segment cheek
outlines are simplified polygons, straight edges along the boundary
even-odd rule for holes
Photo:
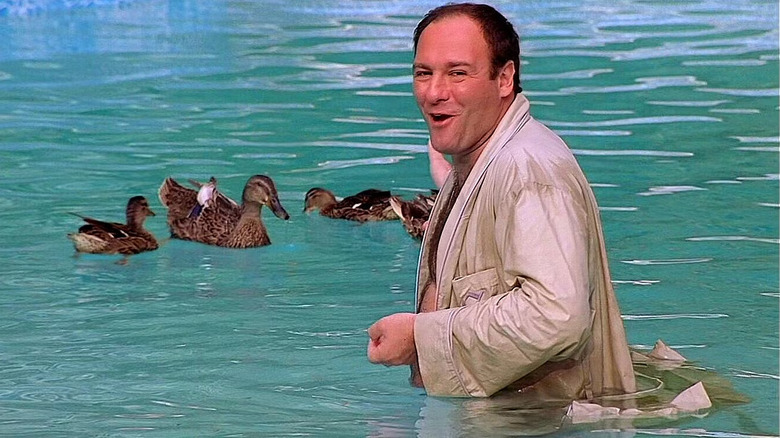
[[[414,84],[413,87],[413,94],[417,104],[421,109],[424,102],[425,97],[424,99],[425,94],[423,85]]]

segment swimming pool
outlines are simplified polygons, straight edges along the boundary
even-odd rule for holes
[[[409,196],[432,187],[425,154],[426,130],[410,93],[411,31],[421,15],[439,2],[403,0],[347,1],[144,1],[0,2],[0,388],[0,436],[495,436],[528,433],[513,409],[486,401],[432,399],[407,384],[407,370],[373,366],[365,360],[366,328],[382,315],[411,309],[418,246],[397,223],[353,224],[302,213],[304,193],[313,186],[326,186],[342,196],[373,186]],[[753,402],[695,418],[624,429],[626,434],[730,437],[778,436],[778,4],[771,1],[583,1],[494,3],[519,27],[523,60],[522,81],[535,116],[567,139],[592,184],[601,206],[612,272],[631,345],[647,349],[660,337],[690,359],[729,378]],[[132,257],[125,267],[114,257],[76,257],[65,235],[81,225],[70,211],[119,222],[129,196],[145,195],[158,215],[146,223],[160,239],[168,235],[156,190],[165,177],[206,179],[214,174],[224,192],[237,198],[247,177],[260,172],[274,178],[291,219],[283,222],[264,211],[273,245],[249,250],[232,250],[166,240],[159,250]],[[599,426],[559,432],[565,436],[607,433]]]

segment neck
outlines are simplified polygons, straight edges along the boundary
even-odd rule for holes
[[[134,216],[128,215],[126,224],[131,228],[133,229],[140,230],[143,228],[143,225],[145,218],[138,218]]]
[[[467,153],[460,155],[453,155],[452,158],[453,176],[457,179],[455,180],[461,187],[484,150],[489,140],[492,136],[492,131],[491,134],[477,147]]]
[[[470,157],[459,157],[453,156],[453,176],[458,186],[462,186],[467,178],[476,161],[480,154],[476,154],[472,159],[464,159]]]
[[[246,201],[242,204],[242,208],[241,212],[242,216],[253,216],[260,217],[261,204],[253,202],[246,202]]]
[[[478,145],[478,146],[461,155],[452,155],[452,164],[455,178],[461,187],[477,161],[487,146],[492,137],[514,101],[516,96],[502,100],[500,115],[495,122],[494,126]]]

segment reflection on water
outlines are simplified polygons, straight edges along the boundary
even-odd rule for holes
[[[535,116],[560,133],[572,147],[599,198],[615,284],[630,342],[638,349],[662,338],[705,368],[725,377],[753,400],[745,406],[729,406],[702,417],[634,424],[567,425],[560,421],[561,410],[519,405],[517,399],[455,400],[429,398],[406,384],[406,370],[371,366],[365,359],[366,326],[387,313],[411,310],[418,246],[397,223],[354,225],[302,213],[304,193],[315,185],[348,194],[373,186],[411,196],[431,189],[425,152],[427,132],[410,91],[411,33],[420,16],[440,2],[424,0],[201,1],[162,2],[141,0],[0,1],[0,312],[0,420],[7,435],[121,435],[510,436],[548,432],[558,435],[776,436],[778,432],[778,151],[778,3],[766,0],[663,2],[656,1],[494,2],[521,30],[523,80]],[[126,198],[143,193],[161,211],[155,194],[163,178],[219,178],[225,193],[239,193],[248,174],[270,174],[292,216],[288,222],[266,220],[273,246],[239,252],[169,239],[162,215],[146,223],[164,244],[157,251],[132,257],[127,267],[100,256],[75,257],[65,235],[80,224],[68,211],[119,221]]]

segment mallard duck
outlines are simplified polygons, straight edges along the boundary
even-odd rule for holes
[[[68,238],[73,241],[76,253],[109,254],[121,254],[127,256],[138,253],[157,249],[159,245],[153,234],[144,228],[144,223],[147,217],[156,215],[150,208],[147,199],[142,196],[136,196],[129,199],[126,208],[126,224],[101,221],[75,213],[71,213],[83,219],[86,224],[81,226],[77,233],[66,234]],[[126,264],[126,256],[121,262]]]
[[[408,233],[415,239],[421,240],[428,224],[428,220],[434,204],[438,191],[434,190],[430,196],[419,194],[411,201],[406,201],[397,196],[392,196],[389,201],[393,210],[400,219],[402,224]]]
[[[275,185],[269,176],[255,175],[249,178],[244,188],[240,205],[216,189],[217,180],[213,178],[205,184],[190,180],[198,191],[183,186],[170,177],[165,179],[159,190],[159,199],[168,209],[167,221],[173,237],[185,240],[190,240],[212,245],[234,248],[245,248],[269,245],[271,242],[261,217],[261,207],[266,204],[278,218],[289,220],[289,215],[280,203]]]
[[[313,187],[307,193],[305,197],[304,213],[319,209],[321,215],[338,219],[343,219],[361,222],[374,221],[395,220],[399,218],[390,206],[389,200],[391,195],[390,191],[383,191],[375,189],[368,189],[342,199],[338,201],[332,191],[318,187]]]

